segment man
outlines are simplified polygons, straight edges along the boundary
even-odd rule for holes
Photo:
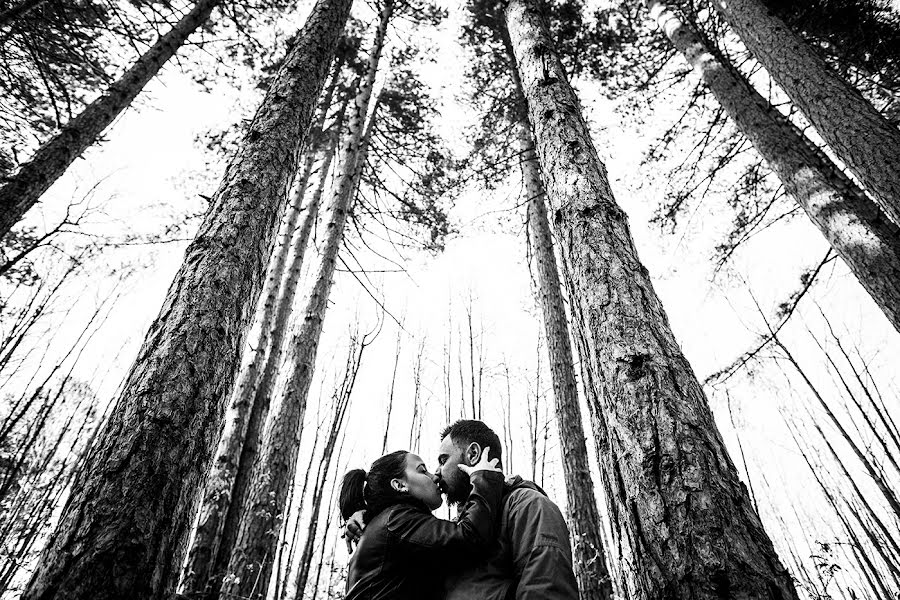
[[[578,594],[572,561],[568,530],[560,510],[537,485],[516,476],[506,481],[501,511],[498,538],[486,561],[474,563],[451,574],[445,581],[446,600],[530,600],[534,599],[577,600]],[[450,504],[464,503],[471,488],[468,475],[458,468],[460,464],[472,466],[479,462],[483,448],[491,448],[490,457],[501,459],[501,443],[496,434],[482,421],[460,420],[443,430],[436,473],[440,478],[440,486]],[[362,516],[358,513],[348,521],[346,535],[357,540],[362,532]]]

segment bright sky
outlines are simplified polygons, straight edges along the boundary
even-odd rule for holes
[[[524,213],[518,209],[518,178],[491,195],[469,189],[457,196],[452,217],[460,229],[440,256],[414,255],[405,273],[372,274],[373,290],[393,315],[406,317],[388,450],[409,445],[415,347],[425,339],[422,400],[427,403],[420,450],[427,464],[433,465],[444,400],[441,352],[449,340],[453,350],[452,394],[454,411],[458,411],[460,394],[457,356],[467,297],[472,296],[476,322],[483,325],[485,419],[499,430],[506,386],[501,365],[511,366],[515,469],[530,477],[525,406],[535,384],[540,324],[525,260]],[[803,217],[771,228],[753,239],[736,258],[732,271],[711,282],[713,246],[722,239],[731,216],[722,199],[710,197],[675,235],[662,234],[648,222],[668,182],[640,161],[662,126],[675,118],[679,103],[661,99],[653,104],[655,126],[637,130],[588,82],[578,84],[599,153],[607,163],[616,197],[628,214],[634,238],[688,359],[701,380],[749,348],[764,325],[749,294],[751,289],[767,317],[798,285],[798,275],[823,257],[827,246]],[[207,94],[174,68],[166,68],[108,133],[104,144],[87,152],[46,195],[39,215],[51,223],[69,200],[101,180],[95,199],[105,213],[94,217],[98,232],[124,227],[152,232],[183,215],[202,210],[200,195],[212,196],[223,166],[199,150],[194,138],[233,122],[236,104],[252,109],[255,94],[220,86]],[[799,505],[813,539],[834,539],[814,483],[786,431],[779,411],[802,416],[799,406],[808,402],[806,390],[791,391],[781,370],[773,364],[760,371],[756,379],[738,378],[728,387],[735,429],[722,392],[710,397],[723,435],[743,476],[737,433],[751,473],[767,477],[770,504],[760,508],[770,525],[776,512],[790,521],[788,507]],[[836,328],[852,338],[885,389],[897,389],[892,366],[899,338],[841,263],[830,266],[784,338],[831,399],[836,389],[805,328],[821,336],[824,326],[813,301],[821,306]],[[156,313],[182,257],[186,241],[156,248],[136,247],[114,259],[138,258],[148,266],[131,282],[77,366],[77,376],[92,381],[101,398],[111,399]],[[341,468],[367,465],[379,455],[394,356],[396,326],[388,316],[380,335],[366,353],[354,394]],[[348,327],[358,313],[364,331],[377,321],[377,306],[354,278],[341,272],[336,280],[319,355],[320,374],[311,391],[308,418],[312,418],[320,388],[327,399],[344,358]],[[462,15],[455,6],[437,36],[437,65],[423,76],[442,101],[440,128],[451,140],[463,137],[470,113],[459,101],[465,60],[456,38]],[[551,435],[545,484],[553,499],[564,505],[558,452]],[[89,276],[74,312],[82,317],[111,284],[104,276]],[[60,345],[74,330],[74,316],[63,326],[52,343]],[[539,386],[551,400],[549,376],[544,366]],[[369,256],[368,268],[385,268],[385,263]],[[810,554],[799,540],[800,555]],[[799,532],[796,519],[787,526]],[[897,410],[896,395],[888,397]]]

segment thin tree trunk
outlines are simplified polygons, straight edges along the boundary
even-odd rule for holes
[[[503,421],[504,437],[506,441],[506,446],[505,453],[506,459],[504,465],[511,474],[516,472],[513,461],[514,448],[512,420],[511,381],[508,364],[504,355],[504,370],[506,389],[505,405],[500,405],[503,412]]]
[[[234,388],[225,421],[199,510],[200,516],[185,571],[181,594],[190,597],[206,597],[218,587],[212,568],[222,547],[223,533],[228,522],[229,507],[234,497],[243,498],[243,489],[233,494],[240,469],[251,469],[255,453],[243,453],[248,434],[252,431],[254,448],[268,407],[268,395],[260,398],[257,393],[263,385],[267,389],[274,373],[298,282],[305,249],[318,212],[320,189],[302,212],[300,207],[310,172],[307,161],[281,229],[281,235],[271,261],[259,317],[259,334],[254,346],[247,350],[253,353],[249,361],[242,369]],[[320,137],[334,87],[334,80],[323,99],[320,116],[310,135]],[[335,151],[333,146],[325,152],[323,163],[323,180]],[[336,119],[336,131],[340,130],[343,114],[343,107]],[[299,231],[294,231],[301,211],[304,215]],[[316,155],[315,148],[309,148],[307,155]],[[283,276],[287,265],[289,275]],[[227,544],[223,551],[230,552]]]
[[[544,184],[550,203],[565,272],[571,278],[570,300],[581,319],[585,345],[581,358],[593,377],[585,383],[597,386],[588,396],[591,407],[602,477],[609,501],[619,506],[611,514],[626,578],[624,589],[628,598],[797,598],[793,582],[779,560],[722,441],[700,385],[677,344],[645,268],[639,261],[623,211],[616,205],[604,168],[596,153],[578,101],[568,81],[539,13],[524,0],[511,0],[506,11],[506,21],[527,101]]]
[[[425,339],[423,338],[420,342],[417,350],[415,362],[413,368],[413,415],[409,448],[411,452],[419,452],[423,419],[423,408],[421,400],[422,378],[422,366],[424,351]]]
[[[301,273],[303,261],[309,238],[317,220],[321,199],[342,127],[344,111],[343,106],[333,126],[334,139],[331,147],[321,159],[318,185],[306,207],[301,226],[294,234],[287,277],[283,279],[279,293],[275,320],[272,326],[271,349],[257,387],[247,426],[248,431],[243,445],[232,491],[232,496],[226,512],[219,544],[214,555],[214,563],[208,588],[210,597],[218,597],[223,576],[227,571],[239,528],[244,516],[245,503],[248,496],[273,391],[281,363],[284,341],[287,332]]]
[[[387,453],[387,445],[392,414],[396,380],[400,357],[403,328],[398,328],[395,349],[395,358],[392,372],[392,376],[385,422],[385,428],[383,438],[381,454],[383,455]]]
[[[273,408],[266,421],[263,446],[253,474],[235,544],[231,554],[221,594],[222,598],[265,598],[282,520],[287,489],[294,474],[298,448],[296,443],[304,412],[339,248],[348,214],[352,210],[355,194],[352,186],[363,132],[363,128],[388,22],[393,8],[393,0],[387,0],[383,8],[365,78],[361,83],[350,122],[348,135],[341,152],[341,163],[334,182],[330,216],[319,269],[306,306],[304,319],[290,341],[284,363],[288,366],[287,381],[278,393]]]
[[[357,341],[354,336],[351,340],[351,345],[347,361],[345,373],[341,386],[336,392],[334,398],[334,414],[320,463],[318,478],[314,487],[310,519],[305,542],[294,584],[295,596],[303,598],[312,563],[323,497],[339,435],[343,429],[352,394],[361,363],[364,350],[370,342],[364,339]]]
[[[323,538],[320,547],[315,576],[313,579],[312,594],[311,598],[314,600],[318,597],[318,592],[322,568],[325,562],[325,558],[326,538]],[[335,514],[335,505],[338,495],[338,488],[337,479],[334,479],[331,489],[324,532],[330,531],[332,520]],[[331,536],[331,552],[328,569],[329,577],[329,588],[331,579],[334,555],[334,551],[337,543],[337,536]],[[342,435],[335,464],[340,466],[347,434],[347,428]],[[326,591],[326,597],[332,597],[327,590]],[[298,596],[297,600],[303,600],[302,596]]]
[[[701,77],[736,124],[779,177],[790,195],[798,202],[810,219],[848,266],[894,327],[900,332],[900,229],[855,185],[835,167],[827,156],[812,145],[796,127],[753,88],[731,65],[711,51],[699,34],[663,2],[648,0],[647,5],[660,28]]]
[[[814,49],[775,16],[758,0],[714,0],[713,4],[731,25],[744,43],[815,128],[828,145],[876,199],[894,224],[900,224],[900,131],[873,107],[859,92],[830,68]]]
[[[857,458],[860,464],[865,470],[875,484],[890,507],[893,514],[900,519],[900,498],[895,491],[885,476],[883,468],[861,447],[862,441],[858,442],[853,438],[825,401],[821,394],[807,375],[793,355],[780,339],[776,335],[772,340],[783,353],[785,357],[798,373],[841,436]]]
[[[97,600],[126,598],[159,599],[171,597],[179,575],[181,559],[202,479],[207,473],[245,335],[258,298],[279,211],[296,170],[297,160],[340,34],[349,13],[351,0],[319,0],[256,114],[237,156],[231,161],[194,242],[187,248],[185,259],[125,381],[116,408],[104,426],[85,465],[77,477],[55,533],[22,596],[27,600]]]
[[[0,188],[0,239],[6,236],[9,231],[40,198],[43,194],[67,169],[131,103],[144,87],[179,49],[193,32],[207,21],[214,8],[220,4],[222,0],[199,0],[189,12],[167,33],[158,40],[124,75],[111,85],[103,95],[89,105],[76,117],[63,126],[59,132],[39,148],[31,159],[22,165]]]

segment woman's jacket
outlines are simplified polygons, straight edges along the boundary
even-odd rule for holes
[[[504,481],[503,473],[498,472],[478,471],[470,476],[473,488],[456,521],[443,520],[433,516],[422,502],[411,499],[387,507],[369,521],[349,564],[346,600],[395,600],[435,598],[439,596],[444,575],[464,563],[483,556],[495,538]]]

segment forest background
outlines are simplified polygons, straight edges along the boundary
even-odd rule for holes
[[[718,428],[771,538],[804,598],[897,597],[900,579],[898,488],[896,330],[785,192],[638,3],[596,1],[558,4],[550,23],[610,182],[684,353],[704,385]],[[507,470],[537,481],[560,506],[566,505],[560,438],[526,219],[524,186],[515,132],[497,107],[503,102],[472,29],[477,6],[445,1],[432,6],[408,5],[388,26],[374,92],[399,90],[371,149],[359,189],[360,204],[341,248],[310,391],[293,490],[270,597],[339,597],[347,558],[334,513],[335,483],[343,472],[399,447],[418,452],[433,468],[441,428],[458,417],[483,418],[502,435]],[[62,509],[71,479],[118,393],[244,131],[312,2],[223,5],[146,86],[133,103],[41,198],[3,242],[0,293],[3,539],[0,572],[5,598],[19,598]],[[8,174],[193,5],[83,1],[71,10],[103,14],[95,23],[48,0],[28,13],[30,31],[2,22],[2,163]],[[701,4],[687,6],[758,89],[802,126],[802,118],[735,37]],[[853,65],[841,71],[896,126],[898,58],[888,56],[885,69],[873,75]],[[823,1],[807,3],[811,20],[862,5],[900,37],[898,3]],[[348,30],[356,36],[359,58],[368,51],[380,7],[357,1]],[[54,46],[35,35],[43,20],[68,23]],[[315,261],[305,260],[296,307],[313,284]],[[323,460],[329,428],[338,434],[330,461]],[[316,573],[297,591],[295,583],[304,563]],[[839,67],[837,41],[818,48]],[[310,248],[324,247],[324,225],[320,223]],[[615,580],[617,558],[606,556]]]

